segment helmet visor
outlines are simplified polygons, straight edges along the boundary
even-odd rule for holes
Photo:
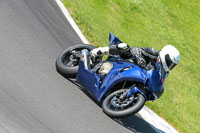
[[[177,64],[172,61],[169,56],[169,55],[168,53],[165,57],[165,59],[167,66],[169,69],[170,70],[172,70]]]

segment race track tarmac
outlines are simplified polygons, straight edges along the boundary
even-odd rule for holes
[[[81,43],[80,39],[73,30],[58,7],[54,0],[1,0],[0,3],[0,133],[123,133],[134,132],[153,133],[154,131],[149,124],[136,115],[129,118],[121,120],[114,120],[105,115],[102,110],[94,100],[82,89],[77,86],[72,82],[63,77],[56,72],[55,65],[55,61],[60,52],[70,46]]]

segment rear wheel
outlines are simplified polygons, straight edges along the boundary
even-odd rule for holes
[[[114,92],[107,96],[103,102],[102,107],[103,111],[108,115],[112,117],[118,118],[122,118],[130,116],[138,112],[143,107],[145,103],[145,99],[143,95],[139,93],[133,95],[129,97],[125,98],[122,99],[121,96],[128,91],[126,90],[128,89],[123,89]]]
[[[72,46],[63,51],[58,57],[56,61],[56,70],[62,75],[68,78],[75,78],[78,71],[78,65],[80,58],[75,55],[76,54],[81,52],[81,50],[86,49],[89,51],[90,51],[95,48],[94,46],[87,44],[77,44],[79,45]]]

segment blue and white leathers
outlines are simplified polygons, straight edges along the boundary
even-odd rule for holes
[[[164,90],[164,85],[163,85],[166,78],[167,74],[164,70],[163,72],[162,69],[159,65],[157,61],[156,64],[156,68],[157,69],[148,71],[130,62],[126,62],[118,56],[109,56],[107,60],[105,60],[113,64],[113,66],[109,73],[105,76],[100,75],[88,69],[88,65],[87,61],[89,53],[87,50],[82,50],[81,60],[80,60],[79,64],[79,68],[76,79],[80,83],[99,101],[101,101],[104,95],[111,90],[113,86],[121,82],[126,81],[134,81],[132,82],[143,84],[145,89],[141,89],[136,86],[132,86],[132,87],[127,94],[127,96],[131,96],[135,93],[140,93],[145,97],[147,101],[150,100],[155,100],[157,99],[163,94]],[[121,41],[114,34],[110,33],[109,39],[110,41],[110,45],[114,45],[117,43],[121,43]]]

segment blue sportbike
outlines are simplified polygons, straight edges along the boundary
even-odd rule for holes
[[[122,118],[127,117],[136,113],[141,110],[144,105],[146,101],[152,101],[157,99],[163,94],[164,90],[164,86],[163,84],[167,73],[161,73],[160,69],[162,69],[157,61],[155,64],[156,68],[151,70],[147,70],[138,66],[133,62],[132,58],[128,59],[124,59],[117,55],[112,55],[108,56],[106,60],[102,60],[102,57],[100,56],[94,59],[94,58],[90,56],[90,51],[96,47],[88,44],[79,44],[68,48],[59,55],[56,61],[56,68],[58,72],[62,75],[67,78],[76,78],[77,82],[83,86],[102,106],[103,111],[108,115],[112,117],[118,118]],[[115,45],[122,42],[114,34],[110,33],[109,37],[110,45]]]

